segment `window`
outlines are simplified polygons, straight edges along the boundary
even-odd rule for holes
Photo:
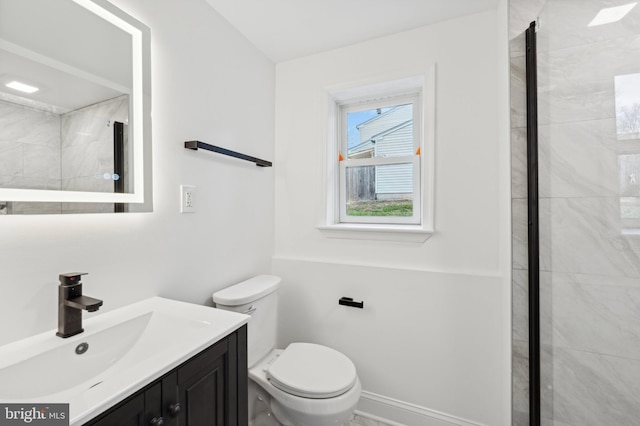
[[[419,225],[421,221],[421,178],[420,145],[421,113],[419,93],[409,95],[351,103],[345,103],[339,106],[339,190],[339,223],[390,224],[408,224]]]
[[[364,85],[341,85],[327,90],[327,158],[325,223],[317,227],[326,237],[413,242],[425,242],[433,233],[434,190],[435,86],[435,64],[425,74]]]

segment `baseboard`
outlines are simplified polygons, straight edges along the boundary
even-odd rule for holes
[[[357,407],[356,414],[384,423],[390,426],[484,426],[485,425],[431,409],[397,400],[362,390],[361,397]]]

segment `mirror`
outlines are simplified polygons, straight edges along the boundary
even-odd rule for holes
[[[148,28],[105,0],[0,0],[0,214],[151,211],[150,120],[150,33]]]

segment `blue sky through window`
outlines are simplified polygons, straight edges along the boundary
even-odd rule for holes
[[[348,148],[352,148],[360,143],[359,136],[359,132],[357,128],[358,125],[378,115],[376,108],[371,110],[368,110],[355,112],[351,113],[347,113],[347,130]],[[381,111],[383,113],[389,110],[391,108],[382,108]]]

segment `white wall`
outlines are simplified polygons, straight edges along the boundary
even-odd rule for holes
[[[276,65],[276,177],[274,273],[284,277],[281,295],[281,344],[301,339],[333,346],[350,356],[356,364],[364,391],[360,409],[390,420],[411,425],[476,424],[509,425],[509,234],[508,61],[506,55],[506,3],[501,1],[499,9],[444,22]],[[434,63],[436,67],[436,156],[435,233],[425,244],[328,238],[315,228],[323,222],[327,111],[326,89],[339,85],[424,74]],[[337,301],[342,295],[364,300],[365,310],[338,307]]]
[[[150,27],[152,36],[152,81],[154,213],[23,216],[0,216],[0,325],[0,345],[57,327],[57,277],[62,272],[83,271],[91,273],[84,280],[86,294],[104,300],[104,311],[153,295],[159,295],[208,305],[212,292],[236,281],[270,270],[273,245],[273,169],[263,168],[211,153],[186,151],[182,141],[197,139],[270,160],[273,156],[274,112],[274,66],[202,0],[111,0],[114,4]],[[189,215],[179,213],[179,184],[197,185],[197,213]]]
[[[87,294],[105,300],[102,312],[154,294],[210,305],[210,293],[235,281],[270,270],[283,276],[281,341],[317,341],[338,348],[355,360],[366,393],[360,408],[408,424],[432,425],[440,418],[462,424],[507,425],[509,400],[508,285],[508,207],[508,157],[501,125],[499,92],[506,78],[498,66],[501,54],[496,47],[502,22],[495,12],[479,14],[289,62],[274,66],[201,0],[111,0],[152,29],[154,213],[141,214],[14,216],[0,217],[0,324],[0,344],[56,328],[57,274],[72,271],[91,272],[84,280]],[[323,87],[390,75],[422,73],[435,62],[437,66],[436,171],[436,234],[424,244],[326,239],[315,229],[323,213],[324,128]],[[263,169],[210,153],[185,151],[182,141],[197,139],[267,159],[274,159],[274,113],[277,121],[274,169]],[[181,215],[178,208],[179,184],[197,185],[197,214]],[[337,306],[340,295],[365,300],[364,311]],[[274,242],[274,175],[276,238]]]

